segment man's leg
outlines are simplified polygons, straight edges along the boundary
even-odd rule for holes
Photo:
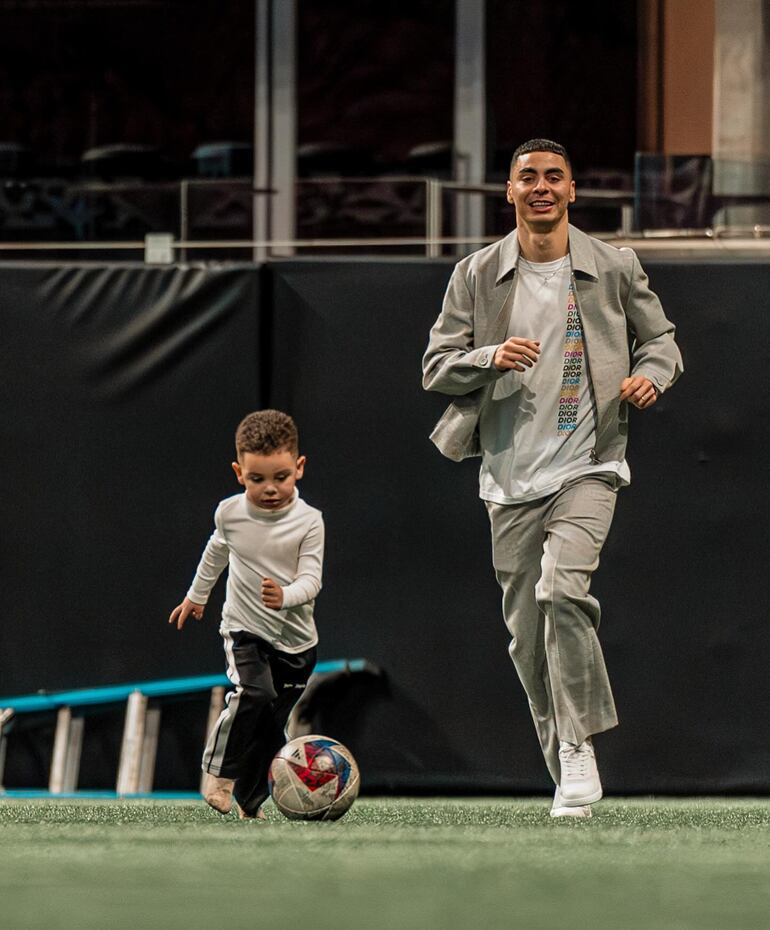
[[[272,725],[268,707],[276,697],[269,658],[269,645],[258,637],[244,631],[223,632],[225,648],[228,664],[227,673],[236,688],[226,696],[226,706],[209,736],[203,755],[202,768],[209,775],[204,792],[207,801],[221,813],[229,812],[234,782],[253,767],[255,755]]]
[[[285,729],[290,712],[302,694],[316,662],[316,647],[293,655],[271,649],[270,662],[273,684],[276,694],[266,711],[260,741],[251,757],[249,766],[239,777],[235,784],[234,795],[245,817],[256,817],[261,806],[268,796],[268,774],[272,759],[286,741]]]
[[[598,733],[618,724],[601,649],[596,635],[600,614],[598,602],[588,594],[592,573],[598,565],[599,554],[608,533],[614,510],[616,493],[612,480],[591,477],[574,481],[549,498],[518,505],[487,504],[492,526],[494,567],[503,592],[503,614],[512,637],[509,652],[528,697],[530,709],[549,772],[558,787],[561,780],[560,739],[579,744],[591,733]]]
[[[545,618],[545,649],[556,727],[560,740],[579,746],[591,735],[618,725],[615,706],[597,633],[600,617],[599,602],[588,593],[592,574],[598,566],[600,553],[610,528],[616,500],[616,491],[611,480],[595,477],[584,477],[570,483],[549,499],[545,519],[546,534],[541,565],[541,575],[536,587],[536,600]]]
[[[487,507],[492,527],[493,561],[498,582],[502,590],[503,615],[511,637],[509,652],[528,699],[530,709],[547,767],[555,784],[559,784],[560,770],[558,753],[559,745],[545,651],[545,618],[536,601],[535,589],[541,573],[541,562],[545,537],[544,522],[548,499],[516,505],[504,505],[488,502]]]

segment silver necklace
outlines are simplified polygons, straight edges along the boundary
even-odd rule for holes
[[[567,254],[555,269],[549,272],[542,272],[537,270],[532,263],[522,257],[519,258],[519,262],[523,263],[529,271],[541,278],[541,286],[546,286],[550,280],[558,274],[569,262],[569,254]]]

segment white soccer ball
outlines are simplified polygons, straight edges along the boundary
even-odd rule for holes
[[[269,774],[270,791],[276,807],[289,819],[312,820],[336,820],[344,815],[357,797],[360,785],[360,776],[358,766],[351,752],[341,743],[323,735],[309,735],[293,739],[281,749],[272,762]]]

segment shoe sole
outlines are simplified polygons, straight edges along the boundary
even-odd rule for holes
[[[555,818],[569,817],[578,819],[582,818],[587,819],[592,817],[592,812],[588,806],[584,805],[579,808],[562,807],[550,810],[550,817]]]
[[[561,798],[563,806],[567,808],[573,808],[587,806],[600,800],[603,796],[603,792],[601,788],[589,795],[575,799],[566,798],[562,792]]]

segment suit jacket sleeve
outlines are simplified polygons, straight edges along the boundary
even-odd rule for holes
[[[450,395],[462,395],[467,394],[496,380],[505,373],[495,368],[493,363],[496,346],[476,346],[477,335],[474,330],[475,300],[467,276],[467,263],[461,261],[455,268],[451,276],[444,299],[441,313],[431,330],[427,349],[423,359],[423,388]]]
[[[658,393],[662,393],[676,381],[683,371],[682,357],[675,341],[675,326],[666,318],[659,299],[649,286],[648,277],[642,268],[637,256],[632,250],[627,250],[631,257],[630,281],[625,310],[633,340],[631,374],[647,377],[655,387]]]

